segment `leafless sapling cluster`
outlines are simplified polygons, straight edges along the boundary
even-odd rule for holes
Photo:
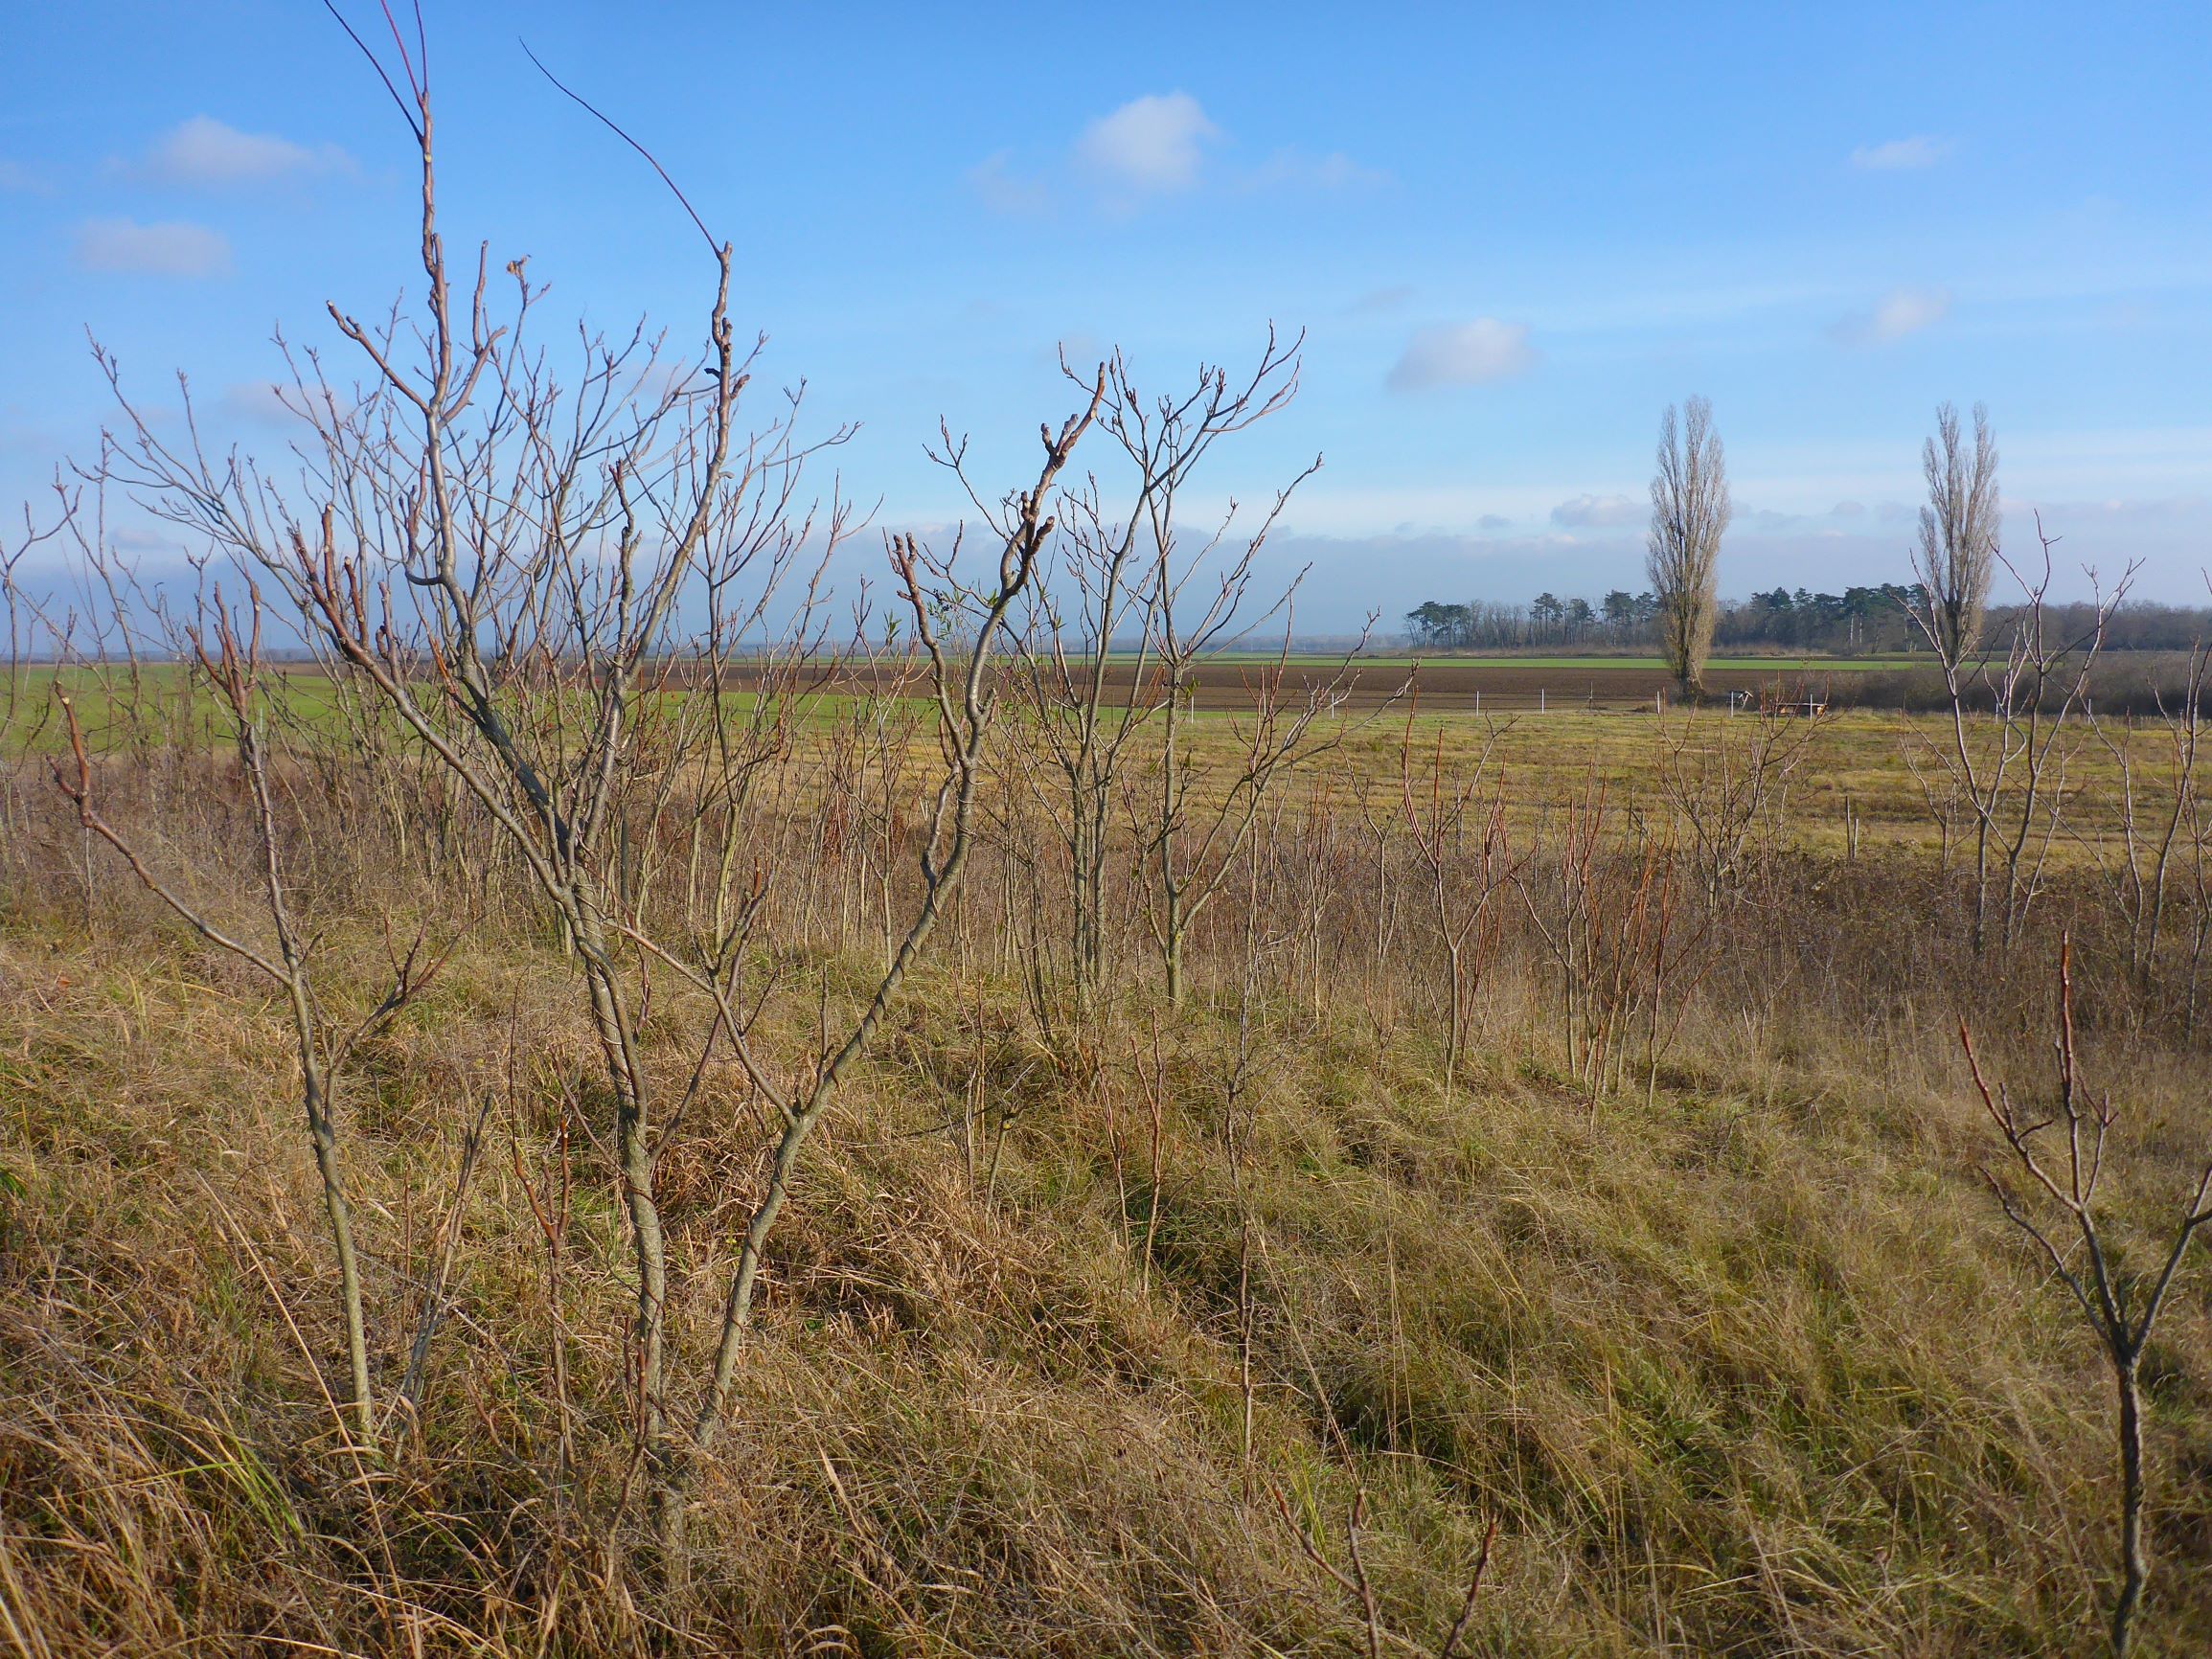
[[[840,504],[818,521],[797,494],[810,447],[795,436],[796,400],[764,431],[744,432],[739,415],[759,348],[741,351],[727,311],[733,249],[707,237],[714,268],[704,365],[678,359],[648,336],[578,338],[571,381],[531,328],[541,290],[512,261],[503,309],[486,260],[457,294],[438,216],[427,61],[400,41],[395,92],[420,157],[424,319],[366,326],[332,307],[331,318],[370,369],[366,389],[343,396],[310,354],[294,389],[312,439],[301,478],[289,484],[158,429],[116,385],[125,428],[108,473],[277,598],[332,682],[377,710],[468,799],[479,830],[516,868],[568,950],[590,1015],[614,1112],[613,1176],[632,1255],[637,1440],[678,1572],[688,1471],[721,1425],[771,1231],[804,1148],[943,915],[970,850],[977,782],[996,699],[991,658],[1052,536],[1055,485],[1104,399],[1104,377],[1060,429],[1045,428],[1038,477],[990,515],[996,567],[977,585],[912,536],[888,537],[889,562],[933,707],[939,762],[933,805],[913,839],[922,883],[902,922],[885,916],[886,958],[876,986],[821,1034],[820,1050],[778,1078],[749,1039],[778,986],[774,968],[749,979],[779,871],[758,852],[760,795],[789,755],[807,668],[821,642],[810,583],[780,622],[771,608],[806,556],[822,565],[851,531]],[[729,1109],[705,1090],[712,1055],[725,1043],[773,1117],[703,1384],[679,1391],[671,1363],[671,1295],[712,1262],[673,1271],[657,1186],[662,1158],[698,1112]],[[655,1068],[640,1034],[661,971],[702,994],[688,1064],[672,1076]],[[680,859],[680,892],[669,894],[662,847]],[[239,703],[240,752],[251,753],[251,721]],[[365,1363],[355,1344],[356,1393],[366,1401]],[[250,697],[252,672],[239,666],[231,684]],[[310,1090],[329,1057],[310,1056]]]
[[[2068,767],[2086,741],[2091,680],[2112,613],[2125,600],[2136,569],[2131,565],[2109,591],[2100,586],[2080,628],[2062,627],[2048,600],[2056,538],[2042,532],[2039,516],[2040,564],[2024,572],[1997,555],[2019,581],[2025,598],[2000,657],[1993,641],[1972,661],[1947,661],[1944,666],[1949,719],[1944,741],[1914,732],[1906,757],[1933,811],[1948,822],[1956,809],[1972,845],[1971,938],[1976,953],[1993,942],[2009,949],[2044,886],[2053,848],[2061,841],[2068,799]],[[1919,620],[1932,642],[1938,638],[1942,618],[1933,612]],[[1992,717],[1982,719],[1976,703],[1986,697]]]
[[[1288,497],[1312,467],[1288,484],[1239,553],[1222,557],[1233,517],[1196,548],[1185,544],[1179,523],[1182,496],[1216,444],[1286,408],[1297,390],[1298,343],[1270,336],[1252,374],[1233,383],[1221,367],[1202,366],[1189,394],[1156,398],[1141,390],[1127,361],[1117,353],[1108,364],[1100,423],[1125,464],[1103,475],[1097,467],[1062,493],[1058,586],[1041,582],[1031,591],[1019,660],[1025,714],[1052,764],[1050,789],[1036,791],[1067,860],[1068,969],[1079,1009],[1088,1009],[1101,989],[1108,964],[1110,852],[1131,747],[1155,718],[1171,729],[1161,741],[1163,818],[1181,809],[1173,729],[1188,713],[1192,667],[1288,608],[1289,593],[1246,615],[1256,558]],[[1166,937],[1179,941],[1192,906],[1170,855],[1158,868]],[[1203,617],[1193,617],[1186,595],[1194,579],[1220,583]],[[1160,846],[1173,852],[1173,830],[1160,830]],[[1163,943],[1174,977],[1176,952]]]
[[[1819,739],[1827,716],[1800,716],[1776,704],[1763,709],[1752,718],[1712,722],[1683,721],[1667,734],[1658,755],[1658,782],[1681,844],[1710,904],[1737,896],[1783,849],[1791,828],[1790,787]]]
[[[390,982],[381,999],[353,1019],[333,1017],[317,991],[310,963],[314,938],[296,917],[285,851],[304,831],[296,814],[280,814],[278,764],[272,762],[269,714],[262,677],[262,619],[258,598],[250,604],[243,632],[217,594],[188,634],[193,656],[212,692],[249,791],[267,934],[259,942],[219,924],[208,908],[157,868],[135,839],[107,820],[96,803],[94,770],[75,707],[66,692],[56,691],[67,735],[69,757],[50,762],[54,782],[74,807],[81,827],[115,850],[140,883],[198,936],[250,966],[281,994],[292,1029],[304,1112],[339,1278],[339,1299],[347,1344],[349,1429],[363,1447],[376,1446],[384,1423],[371,1373],[365,1292],[339,1139],[335,1089],[356,1049],[399,1015],[435,977],[459,932],[431,951],[422,931],[403,950],[390,949]],[[403,1386],[392,1411],[412,1410],[411,1391]],[[427,1322],[417,1346],[428,1341]],[[436,1317],[426,1303],[425,1322]]]
[[[1437,732],[1425,781],[1418,776],[1413,762],[1414,713],[1410,710],[1400,748],[1400,781],[1405,825],[1425,881],[1433,924],[1445,954],[1448,1006],[1443,1083],[1448,1098],[1451,1094],[1483,971],[1494,952],[1502,920],[1500,897],[1516,873],[1507,830],[1503,784],[1488,776],[1499,728],[1493,726],[1472,759],[1448,768],[1442,729]]]

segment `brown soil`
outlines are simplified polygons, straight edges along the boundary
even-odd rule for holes
[[[1579,707],[1649,712],[1657,696],[1676,702],[1672,677],[1657,668],[1528,666],[1446,661],[1425,663],[1413,674],[1413,688],[1423,711],[1480,713]],[[1725,667],[1708,670],[1707,694],[1772,693],[1778,686],[1786,697],[1823,696],[1831,676],[1780,666],[1773,668]],[[1270,664],[1215,661],[1194,670],[1199,711],[1245,708],[1273,670]],[[1401,690],[1409,675],[1404,666],[1377,664],[1357,667],[1341,694],[1338,706],[1353,711],[1372,709]],[[1283,670],[1282,694],[1292,697],[1329,685],[1342,665],[1336,658],[1295,659]],[[890,689],[892,670],[847,670],[816,685],[822,691]],[[1132,669],[1116,663],[1107,672],[1109,705],[1128,693]],[[749,688],[753,675],[739,664],[730,674],[734,689]]]

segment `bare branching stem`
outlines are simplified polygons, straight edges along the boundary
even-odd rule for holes
[[[2006,1216],[2034,1245],[2080,1307],[2105,1355],[2115,1384],[2121,1474],[2119,1583],[2108,1627],[2114,1659],[2128,1656],[2150,1568],[2143,1534],[2147,1483],[2140,1369],[2142,1354],[2197,1231],[2212,1221],[2212,1161],[2205,1165],[2150,1274],[2136,1273],[2123,1264],[2110,1219],[2099,1208],[2100,1190],[2107,1169],[2107,1143],[2118,1116],[2109,1095],[2091,1096],[2081,1076],[2076,1045],[2070,938],[2062,942],[2059,969],[2056,1099],[2050,1107],[2027,1114],[2018,1107],[2007,1086],[1991,1087],[1963,1020],[1958,1033],[1975,1088],[2026,1189],[2018,1192],[1993,1171],[1983,1171]]]

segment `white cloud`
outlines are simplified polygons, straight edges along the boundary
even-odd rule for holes
[[[1936,165],[1950,149],[1948,142],[1931,136],[1918,135],[1854,149],[1849,159],[1851,167],[1862,170],[1888,171],[1923,170]]]
[[[1528,343],[1528,328],[1486,316],[1464,324],[1432,326],[1416,332],[1389,375],[1388,386],[1395,391],[1488,384],[1522,374],[1538,360],[1539,354]]]
[[[1180,92],[1141,96],[1090,124],[1080,136],[1075,149],[1080,162],[1098,178],[1118,189],[1139,194],[1183,191],[1197,184],[1204,146],[1220,135],[1194,97]]]
[[[1032,216],[1045,212],[1051,203],[1046,182],[1041,177],[1015,171],[1010,151],[1000,149],[970,170],[967,175],[969,186],[992,211],[1015,216]]]
[[[1872,346],[1891,343],[1941,322],[1950,310],[1951,296],[1946,289],[1902,287],[1891,291],[1870,311],[1846,316],[1831,328],[1831,334],[1838,343],[1855,346]]]
[[[75,249],[76,262],[82,270],[145,274],[188,278],[205,278],[228,272],[231,261],[229,243],[219,233],[202,225],[183,222],[142,224],[124,218],[89,220],[78,228]]]
[[[334,145],[311,148],[276,135],[248,134],[205,115],[192,117],[155,140],[135,171],[153,182],[197,188],[227,188],[353,170],[352,158]]]
[[[1609,528],[1632,523],[1641,519],[1645,511],[1644,504],[1626,494],[1594,495],[1584,494],[1562,502],[1553,508],[1550,515],[1553,523],[1568,528]]]
[[[1277,148],[1259,164],[1219,168],[1212,164],[1213,149],[1226,138],[1192,94],[1178,91],[1139,96],[1085,125],[1067,153],[1032,171],[1017,167],[1014,150],[996,150],[968,171],[967,184],[989,209],[1009,215],[1033,216],[1045,212],[1071,188],[1089,191],[1098,205],[1113,215],[1130,215],[1152,198],[1192,192],[1203,186],[1244,192],[1286,190],[1313,193],[1350,193],[1391,184],[1390,174],[1362,165],[1341,150],[1315,155],[1293,146]]]

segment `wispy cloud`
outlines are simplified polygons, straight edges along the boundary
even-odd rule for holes
[[[1050,206],[1050,191],[1042,175],[1016,172],[1010,150],[997,151],[968,171],[968,185],[992,211],[1014,216],[1032,216],[1044,213]]]
[[[194,279],[218,276],[230,270],[231,257],[228,241],[216,230],[189,222],[138,223],[125,217],[89,220],[78,228],[74,256],[80,268],[90,271],[141,274]]]
[[[1088,125],[1076,143],[1077,161],[1102,182],[1120,192],[1149,194],[1187,191],[1197,184],[1206,147],[1220,138],[1220,131],[1191,94],[1177,92],[1138,97]]]
[[[1361,165],[1340,149],[1316,156],[1294,148],[1279,148],[1245,177],[1244,184],[1249,189],[1296,189],[1336,192],[1378,189],[1393,182],[1389,172]]]
[[[1402,310],[1415,296],[1416,290],[1411,284],[1396,284],[1370,290],[1358,296],[1345,307],[1346,314],[1357,316],[1385,315]]]
[[[1900,287],[1885,295],[1871,310],[1843,317],[1830,329],[1831,337],[1840,344],[1864,347],[1893,343],[1944,320],[1951,307],[1951,295],[1943,288]]]
[[[1949,141],[1927,135],[1916,135],[1853,149],[1849,159],[1851,167],[1860,170],[1881,171],[1915,170],[1933,167],[1949,153],[1950,147]]]
[[[5,157],[0,157],[0,193],[22,193],[44,194],[51,193],[51,187],[46,180],[26,165]]]
[[[197,189],[228,189],[353,170],[355,163],[341,148],[328,145],[310,148],[277,135],[248,133],[201,114],[189,119],[156,138],[142,159],[126,169],[135,176],[156,183]]]
[[[1416,331],[1388,375],[1388,388],[1399,392],[1489,384],[1525,373],[1540,356],[1529,343],[1527,327],[1486,316],[1467,323],[1434,326]]]
[[[1612,528],[1635,522],[1643,516],[1645,506],[1627,494],[1583,494],[1562,502],[1553,508],[1550,515],[1552,522],[1564,528]]]

